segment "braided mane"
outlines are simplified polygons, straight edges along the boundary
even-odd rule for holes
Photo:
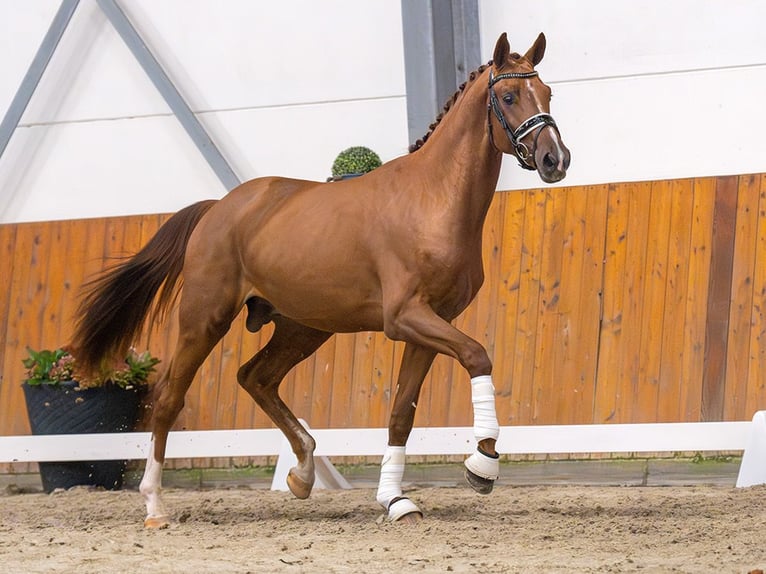
[[[452,97],[448,99],[443,108],[442,112],[438,114],[435,120],[429,127],[429,131],[421,138],[409,146],[409,152],[412,153],[421,148],[431,135],[440,122],[457,100],[460,95],[464,92],[465,88],[484,72],[487,68],[494,63],[491,59],[486,65],[482,65],[476,70],[470,73],[467,81],[460,85],[458,89]]]

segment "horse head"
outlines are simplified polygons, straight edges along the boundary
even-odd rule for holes
[[[552,184],[564,178],[570,162],[570,152],[563,143],[557,125],[550,113],[551,88],[541,81],[535,67],[543,58],[546,45],[545,35],[541,33],[531,47],[523,56],[511,52],[507,37],[504,32],[497,41],[489,74],[489,86],[488,127],[490,140],[498,151],[516,156],[522,168],[537,171],[542,180]],[[505,137],[496,137],[500,133],[505,133]]]

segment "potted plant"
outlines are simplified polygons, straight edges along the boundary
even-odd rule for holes
[[[327,181],[336,181],[348,178],[360,176],[382,165],[380,158],[375,152],[368,148],[363,146],[355,146],[346,149],[339,153],[332,165],[332,177]]]
[[[78,377],[76,360],[69,351],[63,348],[36,351],[28,348],[28,357],[22,361],[27,370],[23,385],[28,415],[33,435],[125,432],[134,430],[139,414],[141,401],[148,388],[148,378],[160,361],[147,351],[140,354],[131,349],[125,361],[106,369],[94,378]],[[41,478],[44,490],[50,492],[57,488],[68,488],[78,485],[100,486],[112,490],[121,488],[127,460],[111,460],[107,461],[39,462]]]

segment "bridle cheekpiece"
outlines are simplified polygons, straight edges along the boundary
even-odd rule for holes
[[[488,116],[488,125],[490,141],[495,148],[490,113],[492,111],[505,132],[515,151],[520,166],[525,169],[532,170],[537,169],[527,161],[534,156],[538,138],[541,132],[546,126],[550,126],[558,131],[555,120],[550,114],[543,112],[533,115],[521,123],[514,131],[508,123],[501,110],[499,101],[493,87],[498,82],[505,79],[526,78],[532,78],[538,75],[538,71],[505,73],[494,76],[490,68],[488,89],[489,93]],[[536,130],[532,151],[521,140],[527,135]]]

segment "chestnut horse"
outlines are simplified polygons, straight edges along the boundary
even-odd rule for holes
[[[146,527],[163,527],[170,521],[160,496],[162,468],[169,430],[178,416],[195,373],[243,307],[248,306],[247,328],[254,332],[272,320],[276,328],[268,344],[238,369],[237,380],[288,439],[299,463],[289,472],[288,487],[297,498],[309,497],[314,481],[314,441],[278,395],[279,384],[291,368],[317,350],[335,332],[382,331],[391,339],[406,342],[389,424],[389,442],[382,464],[377,499],[392,520],[419,520],[423,515],[415,504],[401,495],[406,445],[422,383],[437,352],[456,358],[470,375],[477,450],[465,461],[467,482],[478,492],[489,493],[500,469],[495,448],[498,432],[490,359],[484,347],[450,324],[472,301],[483,282],[482,227],[498,181],[503,153],[515,155],[522,167],[536,171],[545,183],[563,179],[571,159],[549,110],[551,91],[534,70],[545,52],[545,37],[541,33],[524,56],[511,52],[505,33],[497,41],[492,62],[475,71],[447,105],[427,135],[412,146],[410,154],[398,158],[361,177],[339,182],[325,183],[270,177],[247,181],[219,200],[203,201],[183,209],[168,220],[141,251],[91,283],[81,303],[73,344],[82,368],[92,369],[124,351],[141,331],[155,300],[153,319],[167,310],[183,277],[179,308],[179,333],[176,348],[154,391],[152,417],[152,446],[140,487],[147,509]]]

